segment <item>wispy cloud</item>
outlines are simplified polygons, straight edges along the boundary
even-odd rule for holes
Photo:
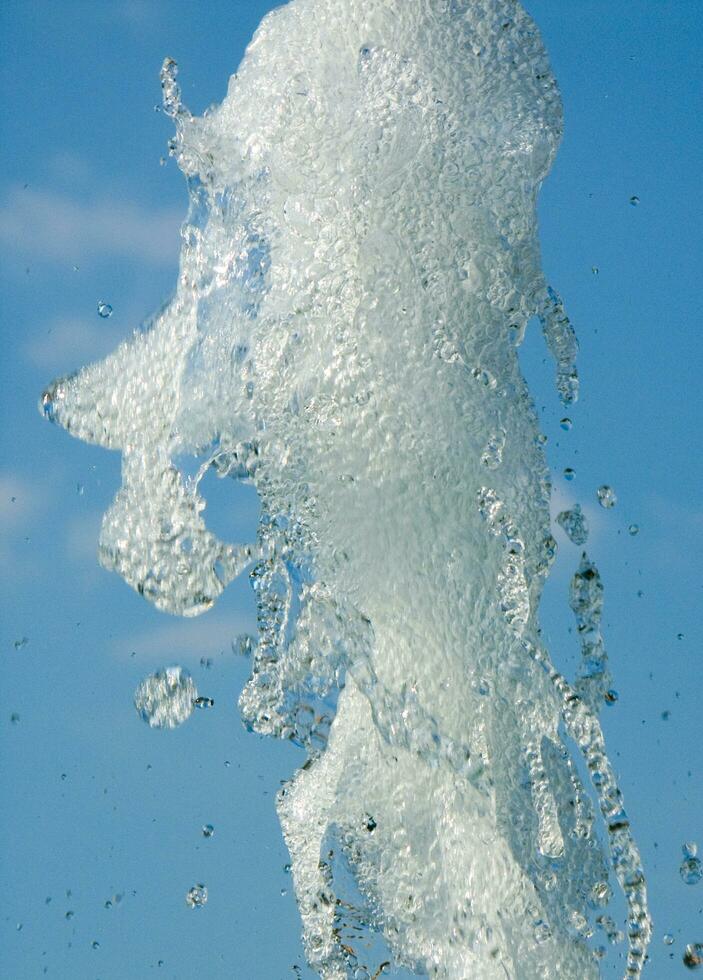
[[[121,257],[156,265],[174,264],[180,245],[178,232],[183,215],[171,209],[147,210],[130,202],[109,195],[89,202],[51,191],[16,186],[9,191],[0,209],[0,246],[7,256],[28,257],[61,263],[78,262],[89,256]]]
[[[153,0],[123,0],[123,3],[114,3],[109,9],[110,16],[115,20],[124,22],[134,29],[140,29],[156,22],[161,13],[161,5]]]
[[[73,370],[88,362],[102,358],[108,354],[117,344],[120,338],[95,317],[96,323],[88,323],[85,319],[63,316],[51,321],[48,329],[39,336],[34,337],[24,348],[24,355],[34,366],[47,371]]]
[[[0,473],[0,530],[4,536],[10,534],[21,535],[41,508],[41,500],[40,493],[37,487],[11,472]]]
[[[114,652],[122,656],[128,656],[134,651],[139,658],[167,663],[188,662],[198,662],[201,657],[215,658],[224,652],[228,656],[232,656],[231,643],[240,633],[255,632],[255,624],[252,616],[243,611],[239,613],[220,613],[214,610],[197,619],[168,621],[164,625],[143,633],[119,640]]]

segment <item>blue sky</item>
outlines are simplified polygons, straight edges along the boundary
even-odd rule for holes
[[[172,124],[159,111],[159,66],[167,54],[179,61],[184,100],[196,113],[220,98],[267,3],[222,2],[12,2],[0,7],[0,59],[5,103],[0,121],[0,306],[3,452],[0,461],[0,555],[3,577],[0,635],[1,829],[5,891],[0,926],[0,974],[18,980],[43,976],[121,980],[127,977],[289,978],[300,958],[297,917],[273,805],[278,784],[303,760],[298,749],[244,733],[235,705],[249,665],[231,653],[231,638],[253,627],[253,605],[246,581],[231,587],[214,612],[192,622],[160,615],[96,562],[99,522],[120,482],[118,456],[77,442],[40,420],[35,401],[48,380],[106,353],[167,298],[174,286],[186,190],[172,160],[161,166]],[[592,524],[589,550],[606,583],[605,635],[619,701],[603,713],[606,733],[648,871],[656,930],[648,976],[660,980],[686,974],[680,957],[686,942],[703,941],[703,883],[687,887],[677,874],[684,840],[703,840],[703,728],[701,705],[701,555],[703,532],[701,440],[701,327],[695,287],[700,278],[701,8],[697,1],[532,0],[526,4],[544,35],[565,104],[566,139],[540,200],[544,266],[563,298],[581,340],[582,395],[569,434],[559,429],[560,409],[538,331],[529,332],[522,358],[543,420],[555,485],[555,511],[578,499]],[[133,690],[145,674],[171,663],[183,663],[215,705],[172,733],[153,732],[140,722],[131,705]],[[569,674],[578,658],[566,593],[579,553],[556,528],[561,551],[545,596],[543,620],[554,658]],[[213,480],[204,485],[212,525],[232,540],[251,534],[257,501]],[[202,913],[187,910],[184,893],[198,880],[207,883],[211,899]],[[599,508],[594,491],[602,483],[613,484],[619,502],[611,512]],[[603,976],[619,976],[623,962],[611,953]],[[115,308],[109,321],[96,316],[103,298]],[[572,484],[559,476],[566,465],[577,470]],[[216,826],[211,840],[201,837],[204,822]]]

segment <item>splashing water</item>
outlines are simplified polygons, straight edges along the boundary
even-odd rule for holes
[[[239,708],[255,731],[295,739],[309,749],[310,760],[280,793],[278,803],[311,966],[326,980],[349,977],[359,960],[343,937],[343,912],[358,928],[380,930],[395,961],[435,979],[577,980],[598,977],[600,950],[590,951],[591,919],[610,899],[608,872],[590,799],[579,777],[574,745],[586,762],[604,820],[612,866],[627,899],[628,977],[640,976],[651,932],[644,877],[597,718],[608,674],[599,626],[603,590],[596,569],[584,555],[570,597],[582,637],[584,675],[573,687],[555,670],[538,638],[537,606],[556,546],[549,526],[550,485],[535,413],[516,355],[529,318],[537,315],[556,365],[557,387],[565,407],[577,399],[576,339],[560,298],[543,280],[536,228],[536,195],[561,139],[561,103],[538,32],[515,0],[295,0],[264,18],[222,105],[195,119],[181,102],[175,62],[167,58],[162,73],[164,108],[177,127],[171,150],[187,179],[190,196],[176,295],[150,326],[103,361],[55,383],[42,395],[42,412],[81,438],[123,451],[123,485],[102,524],[99,558],[160,609],[189,616],[209,609],[228,582],[248,568],[257,599],[260,636]],[[223,543],[206,526],[199,482],[210,466],[221,477],[254,482],[262,508],[256,543]],[[186,452],[203,458],[196,478],[187,478],[176,465]],[[343,893],[352,872],[354,897]]]

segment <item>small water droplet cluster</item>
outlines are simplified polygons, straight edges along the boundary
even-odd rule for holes
[[[188,671],[178,666],[173,666],[157,672],[144,679],[137,688],[134,695],[134,705],[141,718],[152,728],[176,728],[188,719],[198,698],[197,689]]]
[[[198,883],[191,887],[186,894],[186,903],[190,908],[195,909],[203,908],[208,900],[208,889],[204,884]]]

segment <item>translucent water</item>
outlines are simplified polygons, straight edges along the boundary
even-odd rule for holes
[[[288,848],[309,963],[326,980],[342,980],[363,967],[364,945],[351,946],[346,934],[378,930],[394,962],[444,980],[582,980],[598,977],[602,948],[588,945],[598,921],[614,943],[623,933],[602,911],[611,898],[609,865],[627,900],[627,977],[640,976],[651,932],[644,876],[597,719],[609,679],[599,627],[603,593],[597,570],[584,554],[569,595],[582,641],[583,671],[573,686],[556,671],[539,639],[537,603],[556,548],[549,521],[550,480],[535,412],[516,355],[530,317],[537,316],[555,363],[557,388],[565,407],[577,399],[576,338],[561,300],[543,278],[537,236],[535,198],[560,142],[562,119],[559,95],[536,27],[514,0],[295,0],[265,17],[221,105],[196,119],[182,103],[172,58],[162,68],[164,108],[177,128],[170,150],[187,178],[190,196],[176,296],[151,324],[102,362],[53,383],[41,398],[41,411],[77,436],[123,452],[123,484],[101,527],[99,559],[162,610],[187,616],[206,612],[231,580],[247,569],[257,598],[259,630],[250,680],[239,699],[242,716],[254,731],[297,740],[309,750],[309,761],[279,793],[278,810]],[[261,501],[257,541],[224,543],[207,528],[199,482],[210,466],[223,479],[252,481]],[[578,754],[590,774],[609,849],[608,863],[590,796],[579,777]],[[194,477],[178,469],[186,453],[203,460]]]
[[[139,716],[153,728],[176,728],[189,718],[199,698],[195,685],[188,671],[180,667],[170,667],[146,677],[135,690],[134,704]]]

